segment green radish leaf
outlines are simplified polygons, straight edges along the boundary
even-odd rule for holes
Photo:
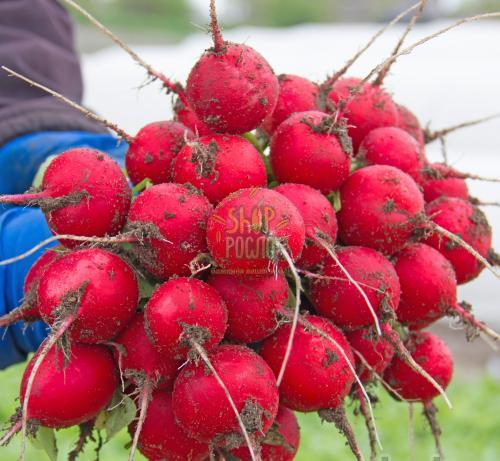
[[[35,176],[32,183],[32,187],[36,188],[37,189],[41,187],[42,181],[46,170],[50,164],[58,155],[49,155],[39,167]]]
[[[34,435],[29,437],[30,442],[36,449],[43,450],[47,455],[51,461],[57,461],[58,453],[55,434],[55,430],[41,426],[39,426],[36,431]]]
[[[156,287],[156,284],[152,282],[147,279],[140,276],[137,277],[139,286],[140,294],[140,298],[143,299],[149,299],[152,295],[152,294]]]
[[[137,409],[133,401],[130,397],[119,392],[117,392],[108,408],[103,411],[96,419],[95,425],[96,429],[104,429],[106,432],[106,442],[113,438],[116,434],[129,425],[136,416]]]

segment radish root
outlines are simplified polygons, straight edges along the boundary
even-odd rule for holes
[[[188,336],[188,339],[192,348],[195,349],[198,354],[214,376],[214,377],[223,391],[235,415],[241,430],[250,454],[252,461],[261,461],[260,456],[257,455],[253,444],[233,399],[229,391],[218,373],[213,366],[202,346]]]
[[[80,13],[93,25],[107,36],[122,49],[138,64],[145,69],[152,80],[160,80],[167,91],[175,93],[186,107],[190,105],[181,84],[170,80],[163,74],[154,69],[151,65],[146,62],[122,40],[81,6],[72,0],[62,0],[67,4],[78,11]]]
[[[489,121],[500,117],[500,112],[489,116],[465,122],[435,131],[431,131],[428,127],[424,131],[424,135],[425,143],[430,143],[437,139],[443,138],[449,134],[458,130],[469,127],[484,123]]]
[[[437,452],[440,460],[444,460],[445,459],[443,450],[441,444],[440,440],[442,432],[436,417],[438,411],[437,407],[430,401],[423,404],[423,413],[426,418],[428,422],[434,439]]]
[[[408,409],[408,438],[410,454],[410,461],[416,461],[415,440],[415,436],[414,413],[414,404],[409,402]]]
[[[456,244],[463,248],[477,260],[480,262],[491,272],[500,280],[500,275],[493,266],[489,263],[487,259],[481,255],[470,245],[461,238],[436,223],[432,223],[432,228],[438,233],[443,235]]]
[[[276,245],[286,260],[291,271],[295,282],[295,302],[290,333],[286,349],[281,367],[277,379],[278,388],[282,381],[286,368],[291,352],[300,312],[301,297],[302,286],[300,277],[291,257],[282,243],[276,238],[273,239],[273,244]]]
[[[353,453],[358,461],[364,461],[364,457],[360,449],[351,425],[348,419],[343,405],[339,405],[338,408],[321,410],[318,413],[322,421],[334,423],[338,430],[346,439]]]
[[[357,394],[360,404],[359,409],[364,419],[368,434],[369,438],[370,450],[370,461],[376,461],[377,455],[377,441],[376,432],[371,418],[366,406],[365,399],[361,391],[358,388]]]
[[[365,45],[352,57],[345,63],[345,65],[332,76],[325,81],[321,86],[324,92],[329,91],[338,79],[342,77],[358,59],[380,36],[397,23],[405,16],[419,6],[420,2],[417,2],[407,9],[398,15],[391,21],[386,25],[375,33]]]
[[[116,133],[121,138],[122,138],[129,143],[133,141],[133,137],[128,134],[123,130],[113,123],[104,118],[99,116],[82,106],[72,101],[61,94],[24,76],[5,66],[0,67],[9,74],[8,75],[24,81],[30,85],[42,90],[47,93],[62,101],[71,107],[79,111],[89,118],[97,122],[102,124]]]
[[[210,29],[212,36],[214,44],[215,52],[219,52],[223,49],[225,45],[218,22],[216,12],[215,4],[215,0],[210,0]]]
[[[400,50],[405,40],[422,14],[428,0],[420,0],[418,5],[419,7],[409,22],[404,32],[393,51],[392,56],[396,55]],[[376,78],[373,83],[374,86],[381,86],[385,78],[389,72],[394,60],[382,68],[379,72]]]
[[[350,274],[340,261],[338,257],[332,248],[330,244],[320,237],[316,236],[314,240],[318,242],[328,253],[335,262],[340,268],[347,278],[350,283],[352,283],[359,292],[363,298],[374,320],[374,324],[376,328],[377,333],[380,337],[382,334],[380,324],[376,312],[364,290],[363,290],[359,284]]]
[[[494,341],[500,340],[500,335],[493,330],[484,323],[477,320],[473,314],[469,310],[471,306],[466,303],[462,303],[454,306],[450,311],[450,315],[458,315],[458,316],[464,324],[472,328],[475,332],[479,331],[483,333]],[[474,338],[477,334],[472,333],[467,333],[467,337],[469,340]]]
[[[61,240],[68,240],[84,242],[88,243],[105,244],[134,243],[140,241],[140,239],[134,236],[120,235],[112,237],[90,237],[65,234],[58,234],[60,235],[55,235],[44,240],[25,252],[17,256],[0,261],[0,266],[8,265],[26,258],[36,252],[40,249],[53,242]]]
[[[386,337],[391,344],[395,349],[400,358],[411,368],[417,373],[423,377],[438,391],[445,401],[447,405],[450,410],[452,409],[452,405],[445,391],[440,384],[415,361],[411,354],[400,340],[399,338],[395,338],[396,335],[387,335]]]
[[[135,428],[133,440],[128,460],[133,461],[135,454],[136,449],[138,445],[139,439],[146,416],[148,407],[151,400],[153,388],[153,384],[150,380],[146,378],[139,394],[139,398],[140,410],[139,417],[136,428]]]

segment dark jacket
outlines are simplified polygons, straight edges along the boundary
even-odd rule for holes
[[[66,10],[55,0],[0,0],[0,66],[6,66],[52,89],[77,102],[81,103],[83,90],[79,59],[75,51],[72,22]],[[13,77],[8,77],[4,71],[0,69],[0,146],[22,134],[52,130],[60,131],[77,130],[103,133],[105,129],[68,106],[43,92]]]

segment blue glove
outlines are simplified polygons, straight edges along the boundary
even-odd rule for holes
[[[122,165],[127,147],[126,143],[117,144],[117,139],[110,135],[93,134],[85,132],[41,132],[23,136],[14,140],[0,148],[0,194],[22,193],[29,188],[39,167],[48,156],[58,154],[72,147],[86,147],[95,148],[107,153]],[[23,207],[0,207],[0,261],[23,253],[51,235],[44,217],[40,210]],[[25,323],[19,322],[6,329],[0,327],[0,369],[25,359],[27,353],[35,351],[46,335],[47,327],[41,322],[36,322],[26,328]],[[44,250],[42,249],[29,257],[7,266],[0,266],[0,315],[4,315],[20,305],[23,297],[24,280],[29,269]]]

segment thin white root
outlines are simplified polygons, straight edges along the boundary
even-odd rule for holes
[[[432,226],[435,231],[443,235],[464,249],[476,259],[480,262],[496,277],[500,280],[500,275],[492,265],[470,245],[461,238],[439,225],[433,222]]]
[[[338,343],[338,342],[326,333],[311,323],[306,319],[302,317],[300,321],[306,328],[312,331],[328,341],[335,346],[342,356],[346,362],[349,368],[361,390],[365,399],[367,404],[374,429],[374,433],[376,436],[377,443],[381,450],[383,449],[378,433],[376,426],[373,410],[370,400],[369,396],[358,375],[357,374],[355,369],[349,358],[344,350]]]
[[[291,352],[300,312],[301,296],[302,287],[301,280],[291,257],[282,243],[277,239],[275,239],[274,243],[279,249],[285,258],[292,273],[295,283],[295,303],[290,334],[281,367],[277,379],[277,386],[279,387],[282,381],[286,368]]]
[[[128,461],[133,461],[134,459],[136,449],[138,445],[139,439],[142,429],[147,413],[147,411],[152,394],[153,384],[149,379],[147,379],[142,390],[139,395],[140,407],[139,419],[135,430],[132,444],[131,449],[129,456]]]
[[[55,235],[44,240],[25,252],[17,256],[0,261],[0,266],[8,265],[26,258],[36,252],[40,249],[53,242],[61,240],[68,240],[92,243],[106,244],[129,243],[137,241],[138,239],[134,237],[121,236],[109,237],[89,237],[66,234],[62,234],[58,235]]]
[[[373,43],[384,33],[397,23],[405,16],[418,7],[421,1],[419,1],[398,15],[386,25],[377,31],[363,47],[357,51],[355,55],[347,61],[343,67],[339,70],[322,85],[326,88],[331,88],[338,79],[344,75],[366,50],[370,48]]]
[[[424,369],[414,359],[399,338],[396,340],[390,335],[385,336],[391,343],[403,361],[405,363],[417,373],[427,380],[439,393],[442,397],[450,410],[454,408],[453,407],[445,391],[439,383]]]
[[[133,140],[133,137],[127,133],[115,124],[102,117],[99,116],[77,103],[67,98],[61,94],[51,89],[24,76],[5,66],[0,67],[11,76],[15,77],[49,94],[62,101],[66,104],[82,113],[87,117],[107,127],[116,133],[120,137],[124,139],[129,143]]]
[[[490,121],[500,117],[500,112],[489,116],[469,121],[463,122],[459,124],[442,129],[434,131],[430,131],[429,129],[425,129],[424,132],[425,142],[429,143],[437,139],[443,138],[449,134],[455,131],[465,128],[470,127]]]
[[[236,417],[250,454],[252,461],[261,461],[260,457],[256,454],[249,435],[233,399],[230,394],[229,391],[209,359],[204,349],[196,342],[188,337],[191,345],[197,352],[209,369],[222,389]]]
[[[28,414],[28,408],[29,400],[36,375],[40,366],[50,350],[68,329],[76,318],[76,314],[72,314],[62,321],[58,329],[49,336],[45,341],[40,351],[37,355],[29,376],[28,379],[23,399],[21,425],[21,446],[20,461],[24,461],[25,457]]]
[[[121,39],[99,21],[81,6],[72,0],[61,0],[70,6],[75,9],[86,18],[89,22],[106,35],[116,44],[122,49],[138,64],[145,69],[150,77],[154,80],[159,79],[166,89],[178,95],[181,100],[186,107],[189,105],[187,98],[180,84],[171,81],[163,74],[153,68],[150,64],[145,61]]]
[[[377,373],[368,363],[362,354],[351,346],[351,348],[355,355],[360,359],[363,364],[363,366],[367,368],[382,384],[386,389],[397,397],[400,401],[411,402],[404,398],[391,386],[384,380],[382,376]]]
[[[492,12],[464,18],[440,30],[417,41],[400,51],[396,54],[386,59],[371,70],[365,78],[360,82],[360,87],[370,80],[373,76],[386,66],[392,64],[398,57],[409,54],[416,48],[429,41],[463,24],[480,20],[500,17],[500,12]]]
[[[374,320],[374,324],[378,335],[381,337],[382,333],[379,320],[375,310],[372,305],[368,297],[363,289],[359,284],[350,274],[340,261],[338,257],[329,244],[323,239],[319,237],[314,238],[328,253],[348,279],[354,286],[362,296]]]
[[[428,0],[420,0],[418,4],[419,8],[409,22],[392,53],[393,56],[397,54],[400,50],[404,42],[418,20],[421,16]],[[385,78],[389,72],[390,68],[394,61],[392,62],[382,68],[373,83],[374,86],[378,86],[382,85]]]

